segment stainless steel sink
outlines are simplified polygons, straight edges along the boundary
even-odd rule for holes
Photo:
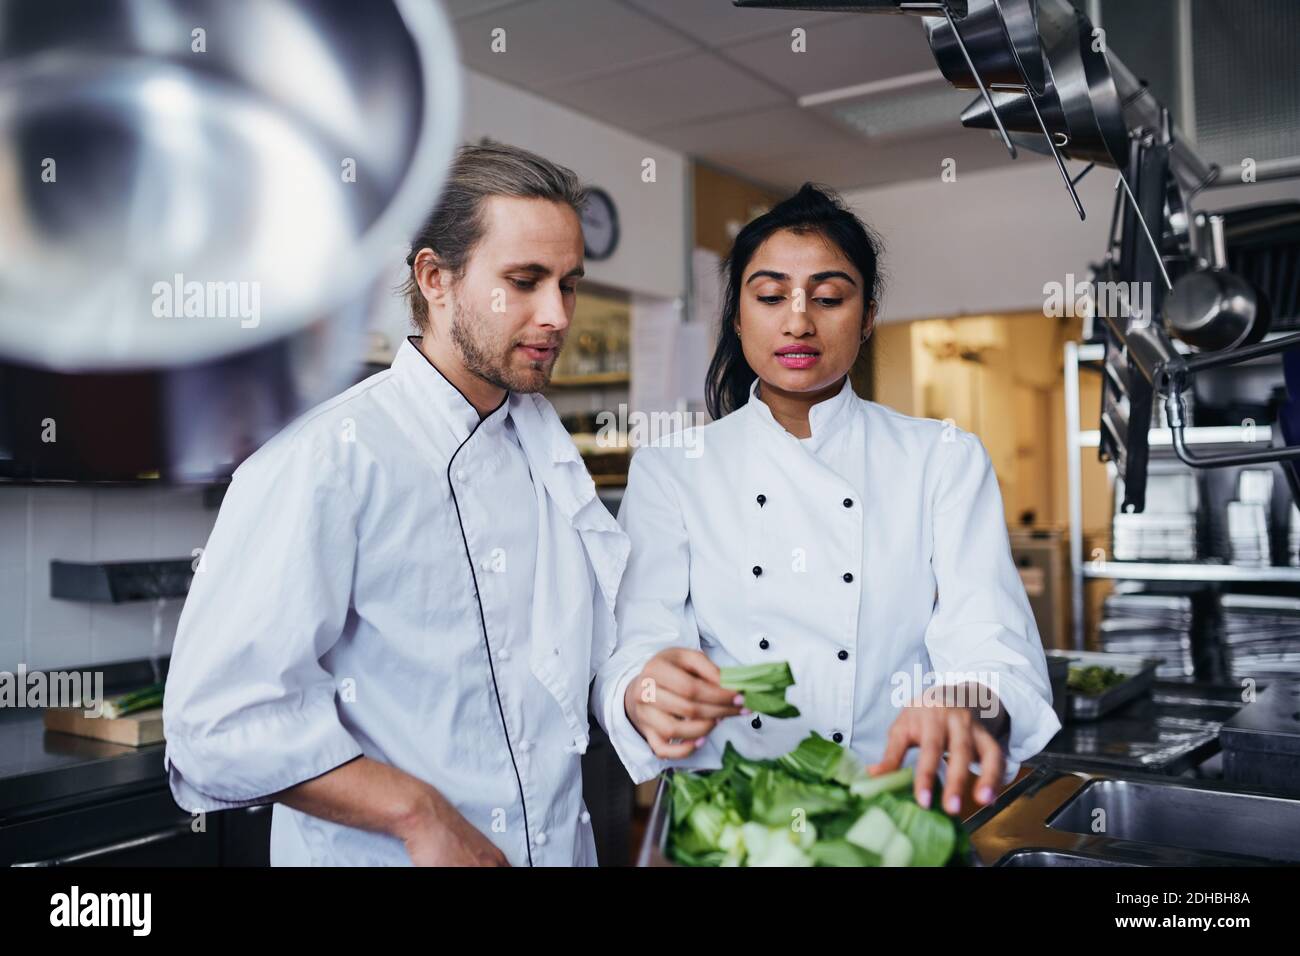
[[[1039,867],[1043,866],[1086,867],[1118,867],[1133,866],[1137,864],[1120,862],[1106,859],[1056,851],[1027,849],[1012,852],[995,865],[1005,867]]]
[[[966,821],[976,866],[1261,866],[1300,863],[1300,800],[1248,791],[1224,783],[1126,772],[1084,772],[1041,766],[1002,794],[995,802]]]
[[[1047,824],[1051,828],[1082,834],[1102,833],[1111,838],[1187,849],[1239,854],[1289,862],[1300,862],[1300,801],[1246,793],[1237,793],[1145,783],[1119,779],[1089,781]]]

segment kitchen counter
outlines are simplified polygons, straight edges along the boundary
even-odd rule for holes
[[[1220,727],[1244,706],[1240,686],[1158,680],[1150,695],[1143,695],[1102,718],[1088,721],[1067,720],[1062,730],[1026,765],[1103,770],[1127,769],[1174,775],[1196,772],[1198,776],[1216,777]]]
[[[63,805],[71,805],[107,790],[126,792],[136,788],[165,786],[163,743],[137,747],[46,731],[40,708],[0,710],[0,823],[36,812],[47,813]],[[131,662],[101,667],[105,674],[105,694],[111,694],[152,682],[154,673],[148,662]]]
[[[1300,864],[1300,800],[1218,782],[1123,771],[1083,771],[1039,766],[1003,793],[992,804],[965,821],[977,866],[1272,866]]]

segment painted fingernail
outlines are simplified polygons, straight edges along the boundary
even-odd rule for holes
[[[742,707],[740,710],[740,715],[745,716],[743,715],[748,715],[752,712],[748,708]]]
[[[702,747],[706,741],[706,737],[700,737],[693,743],[696,748]]]
[[[744,694],[737,694],[733,699],[733,705],[738,706],[742,705],[744,702]]]
[[[954,794],[949,797],[947,801],[947,811],[951,814],[956,814],[960,811],[961,803],[960,797]]]
[[[992,788],[986,785],[980,788],[977,792],[977,799],[982,803],[988,803],[992,801],[994,796]]]
[[[929,809],[931,802],[931,792],[928,788],[921,791],[918,802],[922,808]]]

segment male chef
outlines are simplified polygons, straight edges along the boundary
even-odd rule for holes
[[[391,367],[304,414],[236,470],[179,622],[164,704],[169,780],[177,804],[194,812],[274,803],[270,861],[275,865],[593,865],[595,844],[581,792],[580,755],[586,750],[588,685],[615,642],[612,610],[628,551],[628,540],[600,502],[581,458],[550,404],[542,398],[574,311],[584,252],[579,210],[587,194],[571,171],[521,149],[488,143],[461,148],[440,201],[412,247],[407,295],[418,332],[403,343]]]

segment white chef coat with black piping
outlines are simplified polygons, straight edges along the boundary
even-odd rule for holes
[[[170,786],[179,805],[195,811],[269,803],[267,796],[332,769],[362,754],[409,772],[435,786],[516,865],[588,865],[596,863],[589,817],[582,800],[579,758],[588,743],[587,703],[590,680],[615,643],[612,611],[627,554],[627,539],[597,497],[579,454],[549,404],[539,396],[514,394],[484,420],[408,339],[391,367],[303,416],[246,461],[234,476],[182,613],[167,683],[164,713]],[[398,838],[332,823],[276,804],[270,851],[274,865],[410,865]]]
[[[879,760],[900,706],[929,686],[978,679],[994,689],[1010,717],[1010,734],[1001,742],[1008,761],[1004,783],[1061,728],[1053,709],[1044,651],[1010,551],[1001,498],[989,457],[977,437],[943,422],[906,416],[855,395],[848,380],[837,395],[810,408],[811,437],[800,440],[784,429],[754,392],[742,408],[688,437],[672,436],[635,453],[619,517],[632,542],[632,555],[618,596],[619,646],[596,680],[601,719],[632,778],[645,781],[665,767],[626,718],[622,694],[651,656],[670,645],[701,649],[719,666],[788,660],[796,683],[786,696],[802,713],[795,719],[741,716],[722,721],[700,749],[677,765],[716,768],[727,740],[746,756],[761,758],[787,753],[811,730],[848,746],[867,764]],[[920,752],[912,748],[904,762],[913,766]]]

